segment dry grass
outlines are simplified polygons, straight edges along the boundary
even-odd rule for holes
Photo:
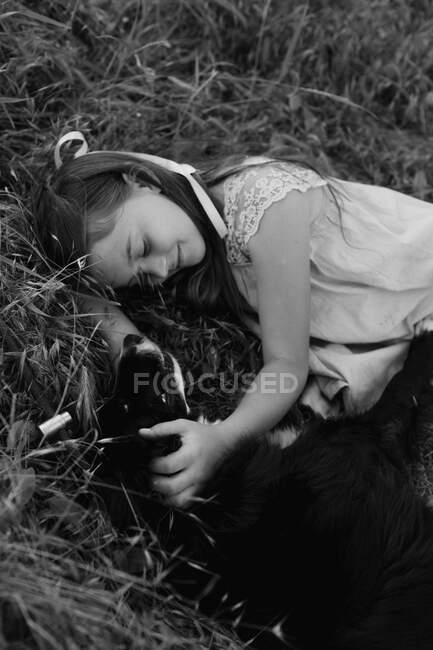
[[[89,483],[94,458],[88,455],[96,410],[112,384],[106,346],[86,318],[77,317],[77,297],[67,280],[77,269],[52,270],[38,249],[31,226],[30,191],[52,165],[53,144],[60,134],[76,127],[87,134],[92,147],[145,150],[198,164],[210,157],[239,152],[281,154],[303,157],[336,175],[393,187],[433,201],[432,128],[433,118],[433,9],[429,0],[351,0],[344,2],[277,0],[125,0],[41,0],[37,3],[4,0],[0,10],[0,224],[1,378],[0,527],[0,647],[16,648],[236,648],[236,642],[174,598],[163,584],[164,558],[151,531],[141,530],[134,539],[120,538],[94,504]],[[226,315],[210,320],[172,303],[169,292],[161,294],[118,294],[125,308],[143,330],[176,353],[192,378],[190,400],[197,401],[193,380],[201,372],[223,372],[228,386],[236,372],[255,372],[260,362],[260,345],[251,335],[229,323]],[[75,404],[87,442],[68,444],[45,456],[33,455],[29,447],[30,423]],[[413,470],[420,492],[432,495],[433,451],[428,439],[431,418],[425,418],[423,462]],[[203,405],[209,415],[227,415],[238,397],[235,390],[230,400],[216,392]],[[77,503],[84,494],[88,508]]]

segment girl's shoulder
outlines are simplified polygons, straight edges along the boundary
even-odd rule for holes
[[[292,189],[304,192],[311,188],[327,185],[327,180],[314,170],[299,163],[282,161],[264,157],[258,156],[246,159],[242,167],[226,178],[223,184],[224,208],[224,214],[228,229],[227,246],[229,263],[249,263],[247,244],[251,236],[256,233],[264,213],[273,203],[282,200]]]

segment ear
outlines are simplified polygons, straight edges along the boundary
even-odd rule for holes
[[[134,189],[142,189],[146,190],[150,193],[154,193],[158,194],[161,193],[161,189],[155,185],[149,184],[144,185],[138,182],[132,178],[126,173],[122,173],[122,177],[125,182],[129,186]]]

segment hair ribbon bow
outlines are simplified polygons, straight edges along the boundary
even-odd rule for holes
[[[211,199],[207,193],[193,175],[197,170],[191,165],[178,163],[170,159],[163,158],[155,155],[132,152],[123,152],[154,163],[169,171],[177,173],[183,176],[189,183],[195,195],[220,237],[223,238],[228,234],[228,229]],[[74,159],[86,154],[103,153],[119,153],[111,151],[99,151],[89,152],[87,142],[83,134],[78,131],[71,131],[61,137],[57,143],[55,148],[54,155],[55,164],[57,169],[62,165],[62,160],[60,154],[60,147],[67,142],[79,139],[82,143],[81,147],[74,153]]]
[[[63,162],[60,155],[60,150],[63,144],[70,141],[78,140],[82,142],[81,147],[75,152],[74,157],[75,158],[88,153],[88,145],[86,140],[84,136],[81,132],[77,131],[71,131],[62,136],[58,141],[55,148],[54,154],[54,158],[56,169],[60,168]]]

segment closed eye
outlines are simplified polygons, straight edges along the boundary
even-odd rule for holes
[[[147,240],[143,240],[143,248],[142,257],[144,257],[149,254],[149,247],[146,241]]]

